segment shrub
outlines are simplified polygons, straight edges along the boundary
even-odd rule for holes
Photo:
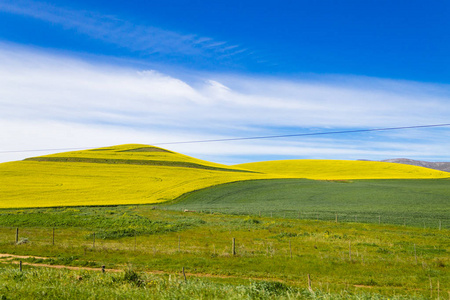
[[[284,284],[280,282],[274,281],[257,281],[259,282],[255,282],[251,285],[251,289],[257,294],[263,294],[273,296],[279,296],[285,293],[289,290],[289,287]]]
[[[129,283],[133,284],[137,286],[143,286],[144,282],[144,281],[138,273],[133,270],[129,269],[127,270],[126,270],[123,276],[123,281]]]

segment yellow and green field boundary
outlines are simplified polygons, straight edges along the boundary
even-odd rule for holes
[[[0,164],[0,208],[73,206],[94,205],[155,204],[171,201],[187,193],[226,183],[260,179],[303,178],[319,180],[382,179],[433,179],[450,177],[450,173],[418,167],[389,163],[357,161],[301,160],[263,162],[229,166],[201,160],[160,148],[137,144],[123,145],[89,150],[68,152],[31,158],[21,161]]]

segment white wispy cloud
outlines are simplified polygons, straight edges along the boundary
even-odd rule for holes
[[[450,89],[448,85],[428,84],[371,78],[319,76],[313,79],[284,80],[272,78],[209,73],[197,74],[188,81],[156,71],[97,64],[66,56],[45,53],[12,45],[0,44],[0,128],[0,150],[102,146],[125,143],[161,143],[179,141],[326,131],[339,129],[370,128],[449,123],[450,109]],[[424,158],[438,160],[449,160],[450,137],[449,129],[349,135],[256,141],[242,141],[224,144],[170,145],[170,149],[220,162],[237,163],[251,158],[262,159],[267,157],[352,159],[367,158],[379,159],[397,157]],[[0,156],[0,161],[24,158],[42,153],[18,153]]]
[[[70,29],[95,39],[124,48],[149,54],[163,54],[187,56],[198,56],[200,55],[217,58],[222,57],[225,52],[229,57],[247,51],[236,45],[230,44],[224,41],[217,41],[211,38],[189,33],[181,33],[145,24],[133,23],[117,16],[107,15],[90,11],[77,10],[69,8],[60,7],[43,2],[28,0],[2,0],[0,3],[0,11],[32,18],[59,25],[62,29]]]

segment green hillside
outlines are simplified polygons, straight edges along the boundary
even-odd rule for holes
[[[440,221],[443,226],[450,228],[450,179],[379,180],[329,181],[324,181],[301,179],[274,179],[239,182],[224,184],[185,194],[167,207],[178,211],[184,209],[199,211],[257,215],[292,218],[316,219],[334,221],[337,213],[339,221],[376,223],[380,222],[393,224],[438,227]]]

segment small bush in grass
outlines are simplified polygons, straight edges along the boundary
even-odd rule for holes
[[[299,235],[296,233],[287,232],[283,232],[281,233],[280,233],[274,236],[271,237],[274,238],[278,238],[276,239],[283,238],[287,238],[296,237]]]
[[[144,282],[144,281],[138,273],[133,270],[129,269],[127,270],[126,270],[123,276],[123,281],[126,282],[133,284],[140,287],[141,286],[143,286]]]
[[[274,281],[258,281],[260,282],[255,282],[251,285],[251,289],[254,293],[262,295],[279,296],[286,293],[290,288],[284,284],[280,282]]]
[[[261,222],[262,221],[252,218],[247,218],[243,220],[243,223],[250,224],[260,224]]]
[[[392,254],[392,252],[387,249],[379,247],[376,252],[378,253],[385,254]]]

